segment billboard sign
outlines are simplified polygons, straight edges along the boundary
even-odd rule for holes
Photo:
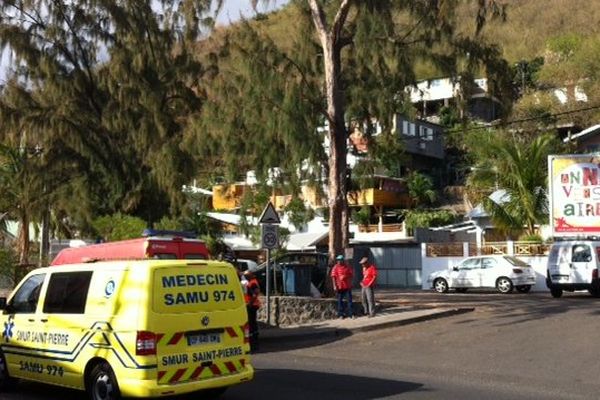
[[[588,155],[554,155],[549,157],[549,188],[550,224],[552,228],[552,234],[559,237],[600,235],[600,156]]]

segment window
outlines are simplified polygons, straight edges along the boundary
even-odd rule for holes
[[[50,278],[43,310],[45,313],[68,314],[84,314],[88,291],[92,275],[92,271],[83,271],[81,272],[53,273]]]
[[[423,140],[432,141],[433,139],[433,130],[434,129],[423,126],[420,126],[419,129],[419,135]]]
[[[402,123],[402,133],[405,135],[411,136],[415,136],[416,132],[416,126],[415,124],[408,121],[403,120]]]
[[[463,262],[458,269],[462,270],[475,269],[480,267],[480,259],[468,259],[464,261]]]
[[[11,313],[35,313],[42,285],[46,274],[31,275],[19,288],[11,300],[11,301],[6,310]]]
[[[483,258],[482,261],[482,268],[486,269],[487,268],[492,268],[496,266],[497,265],[497,261],[495,259],[491,258]]]
[[[572,262],[590,262],[592,259],[591,250],[589,246],[585,245],[575,245],[572,249]]]
[[[530,267],[530,265],[529,265],[523,261],[512,256],[504,256],[504,259],[514,266],[523,267]]]

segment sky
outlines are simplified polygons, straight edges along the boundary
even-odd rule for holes
[[[240,14],[246,17],[251,17],[254,13],[253,9],[252,9],[250,0],[225,0],[224,3],[223,8],[217,19],[217,23],[222,24],[226,24],[230,21],[239,20]],[[259,12],[266,12],[280,7],[288,2],[288,0],[270,0],[266,7],[260,0],[257,8]]]
[[[226,25],[232,22],[239,20],[241,16],[246,17],[251,17],[256,13],[252,8],[250,0],[225,0],[221,11],[217,17],[217,25]],[[279,8],[287,3],[290,0],[269,0],[266,5],[260,1],[256,11],[260,12],[267,12]],[[10,60],[9,53],[6,51],[1,52],[0,65],[0,84],[4,83],[6,78],[6,69],[10,64]]]

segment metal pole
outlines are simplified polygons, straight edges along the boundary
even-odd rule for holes
[[[267,325],[270,325],[271,314],[270,291],[270,250],[271,249],[267,248],[266,269],[266,304],[267,302],[266,311],[266,321]]]

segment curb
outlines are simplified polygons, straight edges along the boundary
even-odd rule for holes
[[[476,308],[472,307],[468,307],[466,308],[457,308],[443,311],[426,315],[391,321],[383,322],[379,324],[351,329],[352,332],[364,332],[388,328],[391,327],[408,325],[431,320],[473,312]]]
[[[430,314],[389,321],[385,321],[380,323],[366,326],[351,328],[319,328],[311,329],[310,327],[297,329],[291,328],[289,332],[285,332],[286,328],[273,328],[279,331],[273,335],[264,334],[265,331],[261,332],[260,339],[261,342],[274,342],[298,340],[304,340],[317,337],[326,338],[351,336],[351,334],[372,331],[398,326],[402,326],[468,313],[474,311],[475,307],[467,307],[463,308],[458,308],[450,309]]]

